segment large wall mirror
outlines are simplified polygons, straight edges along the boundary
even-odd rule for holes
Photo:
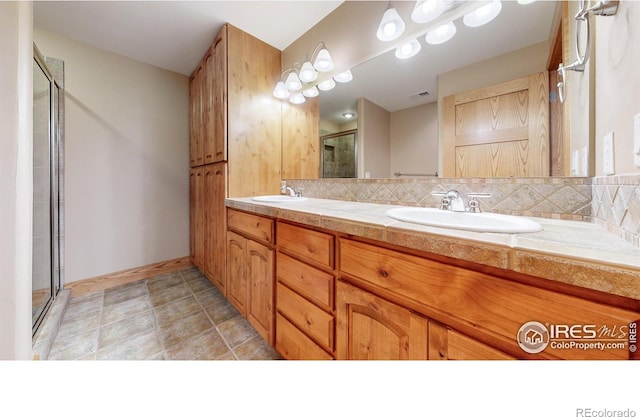
[[[453,38],[442,44],[428,44],[423,36],[417,38],[422,48],[416,55],[406,59],[397,59],[394,50],[389,50],[352,68],[353,80],[347,84],[339,84],[333,90],[320,93],[320,108],[321,132],[323,125],[344,126],[343,130],[358,129],[358,178],[378,178],[412,176],[452,176],[443,174],[442,124],[443,116],[442,102],[445,97],[547,71],[557,66],[562,57],[562,39],[558,37],[558,14],[563,12],[556,1],[538,1],[524,5],[514,1],[502,1],[502,10],[494,20],[481,27],[468,27],[463,24],[462,18],[455,20],[456,32]],[[560,125],[561,107],[555,107],[555,80],[551,78],[547,87],[550,99],[548,120],[544,121],[549,129],[549,153],[546,158],[555,158],[560,167],[553,168],[554,162],[550,160],[549,176],[566,176],[569,170],[561,164],[568,159],[563,153],[568,146],[556,143],[562,136]],[[344,114],[356,114],[355,123],[344,118]],[[368,36],[375,39],[375,33],[361,33],[362,37]],[[494,123],[501,123],[500,115],[495,115]],[[473,158],[473,149],[465,154],[467,158]],[[491,99],[486,107],[491,114]],[[549,71],[548,76],[553,77],[556,71]],[[386,136],[386,140],[381,142],[380,135]],[[404,20],[409,20],[410,16],[403,15]]]

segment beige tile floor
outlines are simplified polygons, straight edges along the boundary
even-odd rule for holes
[[[163,274],[152,278],[77,297],[71,298],[48,357],[49,360],[206,360],[212,359],[227,360],[268,360],[281,358],[196,267]]]

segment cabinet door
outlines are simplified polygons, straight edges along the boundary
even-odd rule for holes
[[[203,58],[202,67],[203,65],[202,84],[202,113],[203,121],[202,125],[203,129],[202,135],[203,145],[203,152],[204,164],[209,164],[215,162],[215,148],[214,143],[215,137],[214,132],[215,128],[214,123],[214,117],[216,110],[214,99],[215,60],[211,51]]]
[[[247,312],[247,319],[264,339],[273,346],[272,333],[274,319],[273,306],[274,291],[273,287],[274,275],[274,257],[273,250],[252,240],[248,240],[246,244],[246,252],[247,258],[246,263],[248,267],[247,274],[248,293]]]
[[[205,166],[206,223],[205,233],[206,239],[205,273],[210,280],[215,284],[224,295],[226,295],[226,208],[224,202],[226,194],[226,165],[224,162]]]
[[[198,148],[199,123],[200,117],[198,80],[196,79],[197,70],[196,70],[189,80],[189,118],[190,140],[190,166],[192,167],[197,166]]]
[[[227,233],[227,298],[242,315],[246,317],[247,290],[246,267],[246,261],[247,239],[233,232],[229,231]]]
[[[337,307],[337,318],[336,351],[337,359],[367,360],[428,359],[428,320],[406,309],[339,280],[336,287]]]
[[[495,348],[460,333],[432,320],[429,323],[429,360],[506,360],[515,358]]]
[[[204,197],[204,173],[203,168],[199,167],[191,170],[190,183],[190,237],[192,262],[202,270],[204,270],[205,247],[204,234],[204,218],[205,220],[204,209],[205,204]]]
[[[212,48],[214,61],[213,76],[213,106],[215,110],[212,121],[213,123],[213,142],[214,162],[227,161],[227,26],[225,25],[220,31],[215,40]]]

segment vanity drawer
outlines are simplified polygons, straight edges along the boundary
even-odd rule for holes
[[[333,316],[325,312],[279,282],[277,288],[276,303],[277,311],[296,325],[311,337],[328,350],[332,351],[334,347],[334,336],[335,320]]]
[[[490,346],[483,343],[444,326],[432,320],[429,323],[429,360],[512,360],[516,358]]]
[[[570,324],[593,325],[597,328],[622,329],[640,318],[640,313],[602,304],[549,290],[434,261],[397,251],[343,238],[340,242],[340,273],[376,286],[381,297],[391,297],[395,300],[407,300],[413,308],[436,320],[482,332],[488,340],[499,344],[507,353],[527,358],[602,359],[629,359],[629,350],[621,349],[598,351],[548,349],[539,354],[526,354],[518,345],[517,336],[521,326],[531,321],[542,323],[565,325]]]
[[[264,242],[268,244],[273,243],[274,221],[271,219],[231,209],[227,209],[227,221],[228,229],[245,234],[257,240]]]
[[[318,264],[332,268],[334,263],[334,237],[328,234],[284,223],[279,222],[277,228],[277,243],[280,248],[302,259],[314,262]]]
[[[276,337],[275,348],[285,359],[296,360],[331,360],[334,358],[280,314],[276,313]]]
[[[334,279],[333,275],[326,273],[301,262],[285,254],[278,252],[277,257],[277,279],[300,294],[311,300],[327,311],[332,311],[334,304]]]

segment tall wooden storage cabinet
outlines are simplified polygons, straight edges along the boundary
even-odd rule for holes
[[[281,52],[260,40],[228,24],[221,29],[190,78],[190,123],[191,209],[190,213],[191,251],[192,262],[227,296],[226,263],[226,214],[224,199],[230,196],[244,196],[279,193],[281,174],[282,113],[281,102],[272,95],[273,87],[281,75]]]

